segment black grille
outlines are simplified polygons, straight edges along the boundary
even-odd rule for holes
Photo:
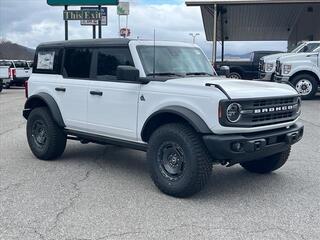
[[[222,113],[222,117],[219,122],[224,126],[243,127],[253,127],[269,125],[280,123],[289,122],[295,120],[300,114],[298,110],[299,106],[299,97],[286,97],[282,98],[273,98],[262,99],[248,100],[222,101],[221,103],[224,110]],[[239,121],[235,123],[231,123],[227,120],[226,115],[226,110],[231,103],[239,103],[242,108],[242,115]]]
[[[281,75],[281,64],[279,60],[277,60],[276,63],[276,70],[275,70],[278,75]]]
[[[261,72],[265,72],[265,69],[264,60],[260,60],[259,63],[259,71]]]
[[[272,106],[286,104],[291,104],[295,102],[295,98],[283,98],[279,99],[273,99],[261,100],[257,100],[253,102],[253,107],[259,107]]]
[[[257,116],[252,117],[252,122],[262,122],[266,121],[282,119],[291,118],[293,115],[293,113],[291,112],[287,113],[280,113],[272,114],[268,114]]]

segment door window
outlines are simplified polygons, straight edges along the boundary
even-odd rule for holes
[[[91,62],[92,56],[92,50],[88,48],[76,48],[72,49],[66,49],[65,53],[64,68],[64,75],[65,75],[70,78],[83,78],[85,79],[90,77]]]
[[[134,66],[132,58],[130,52],[128,48],[113,47],[111,48],[100,48],[96,51],[98,51],[97,55],[98,59],[97,64],[97,78],[98,80],[107,81],[113,81],[117,79],[116,76],[116,71],[118,66],[121,65],[125,65]]]

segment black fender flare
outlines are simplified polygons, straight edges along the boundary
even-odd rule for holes
[[[59,108],[57,103],[56,102],[53,97],[46,93],[40,92],[42,93],[35,94],[28,98],[25,104],[24,108],[23,115],[25,119],[28,119],[29,115],[34,108],[36,107],[43,106],[42,102],[43,103],[47,106],[53,118],[53,119],[58,125],[59,126],[64,128],[65,124],[63,120],[62,115]]]
[[[182,118],[188,122],[195,130],[197,132],[203,134],[211,134],[212,132],[209,128],[205,122],[198,114],[187,108],[180,106],[168,106],[157,111],[148,117],[143,126],[141,133],[141,138],[145,140],[145,131],[148,126],[149,122],[151,121],[158,116],[168,113],[169,114],[173,114],[178,116]]]

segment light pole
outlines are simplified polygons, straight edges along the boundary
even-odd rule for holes
[[[196,42],[196,37],[201,35],[198,33],[194,33],[196,34],[192,33],[188,34],[193,38],[193,44],[197,43]]]

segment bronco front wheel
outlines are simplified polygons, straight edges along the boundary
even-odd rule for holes
[[[195,131],[190,127],[186,125],[178,123],[174,123],[165,125],[156,130],[152,135],[149,142],[149,147],[147,153],[147,158],[152,178],[156,186],[163,192],[169,195],[177,197],[188,197],[200,191],[206,184],[212,172],[212,162],[201,139]]]

